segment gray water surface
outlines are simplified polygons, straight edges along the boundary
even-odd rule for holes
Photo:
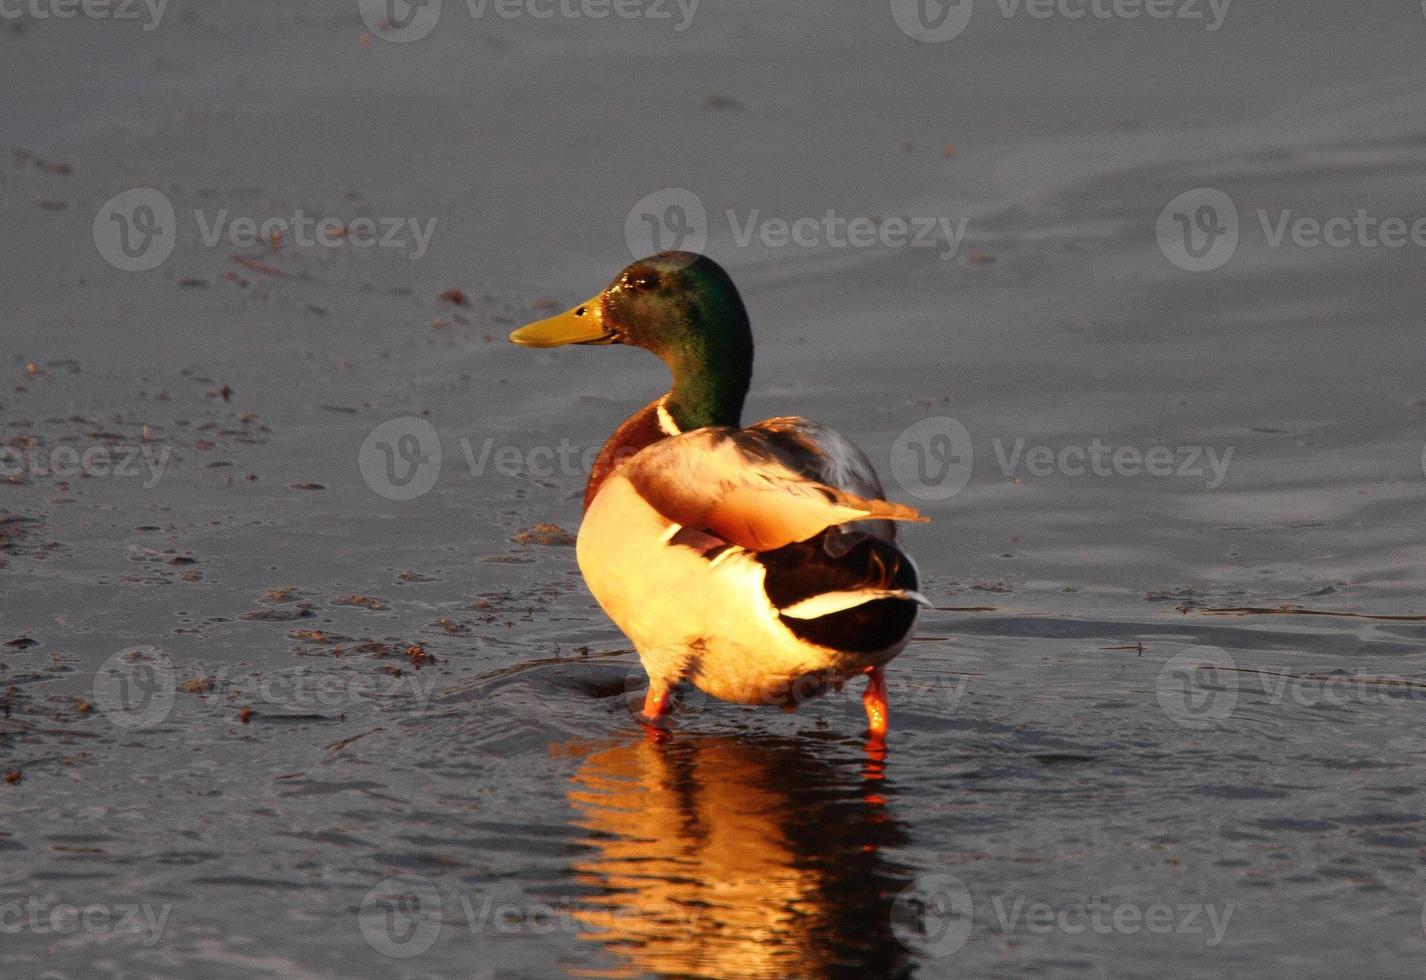
[[[1419,976],[1426,949],[1426,606],[1422,248],[1272,243],[1281,220],[1426,216],[1426,18],[1417,4],[1232,4],[1216,31],[1193,19],[1037,18],[982,2],[959,38],[921,44],[900,31],[886,4],[706,4],[691,21],[476,16],[449,1],[430,35],[406,44],[371,35],[357,3],[172,2],[157,23],[23,18],[0,21],[0,444],[0,772],[0,973],[7,977],[1082,976]],[[635,201],[677,187],[707,211],[705,247],[740,283],[759,341],[749,418],[804,413],[864,446],[894,496],[933,518],[904,532],[934,606],[890,672],[893,731],[886,756],[866,751],[858,690],[829,696],[790,714],[686,698],[671,740],[648,740],[626,710],[642,683],[636,659],[585,590],[564,534],[578,527],[584,455],[667,382],[656,360],[625,348],[520,351],[502,341],[511,326],[588,298],[632,257],[624,234]],[[960,248],[739,244],[744,223],[826,214],[967,221]],[[295,215],[410,220],[434,229],[425,248],[204,243],[215,221]],[[1239,215],[1238,248],[1218,269],[1185,271],[1155,230],[1168,203],[1201,187],[1226,193]],[[157,269],[127,273],[101,255],[107,201],[146,186],[173,204],[176,247]],[[430,423],[443,455],[428,491],[400,500],[372,431],[396,418]],[[1143,460],[1161,446],[1173,472],[1152,476]],[[1076,464],[1108,446],[1107,476]]]

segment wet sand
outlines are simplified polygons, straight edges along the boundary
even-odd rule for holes
[[[451,2],[431,35],[404,45],[373,37],[354,3],[168,8],[155,30],[116,21],[0,20],[0,250],[0,439],[24,465],[0,489],[0,772],[0,971],[7,976],[1135,976],[1415,976],[1426,947],[1426,790],[1426,662],[1421,248],[1272,246],[1280,216],[1426,216],[1426,19],[1413,4],[1350,11],[1326,2],[1232,8],[1216,32],[1190,21],[1004,18],[983,2],[963,36],[937,45],[912,42],[880,3],[805,13],[744,3],[701,6],[684,32],[663,21],[472,18]],[[850,690],[786,714],[689,699],[672,742],[646,743],[627,711],[638,663],[586,592],[560,529],[578,528],[583,455],[666,382],[654,359],[626,349],[517,350],[502,341],[511,326],[589,297],[630,258],[625,222],[634,203],[664,187],[692,190],[708,214],[706,248],[740,283],[759,343],[749,419],[798,412],[833,425],[867,449],[893,494],[934,519],[905,533],[935,607],[890,672],[893,736],[886,760],[866,755],[859,698]],[[817,217],[968,219],[958,248],[739,245],[748,219]],[[1229,195],[1242,218],[1238,249],[1220,269],[1191,273],[1167,260],[1155,224],[1176,195],[1207,186]],[[157,269],[126,273],[96,248],[95,218],[116,193],[154,187],[174,206],[175,248]],[[964,490],[940,500],[894,478],[897,437],[923,418],[962,423],[974,449]],[[373,429],[406,416],[431,424],[443,455],[428,493],[383,496]],[[222,219],[307,215],[342,222],[348,240],[332,247],[203,241]],[[1100,445],[1172,451],[1174,474],[1068,472],[1057,454]],[[360,217],[404,223],[398,247],[357,247],[349,234]],[[109,452],[107,472],[51,474],[59,449]],[[53,909],[98,903],[111,925],[52,930]],[[1057,457],[1043,477],[1025,454],[1040,445]]]

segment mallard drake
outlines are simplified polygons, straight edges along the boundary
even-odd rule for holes
[[[518,345],[541,348],[575,344],[622,344],[647,349],[664,361],[673,376],[671,389],[629,417],[605,443],[590,472],[577,544],[578,565],[596,600],[633,643],[650,678],[642,717],[655,725],[670,709],[670,689],[682,680],[723,701],[791,707],[859,675],[867,675],[865,703],[872,738],[883,739],[889,722],[883,667],[906,646],[922,604],[915,565],[896,544],[894,522],[925,520],[914,508],[887,501],[872,465],[856,445],[825,426],[802,418],[781,417],[742,427],[741,416],[752,373],[753,345],[749,320],[739,293],[727,273],[711,258],[686,252],[664,252],[628,265],[601,294],[561,314],[516,329],[509,338]]]

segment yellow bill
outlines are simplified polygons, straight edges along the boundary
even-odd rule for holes
[[[509,335],[510,341],[519,345],[536,348],[547,348],[573,344],[606,344],[614,342],[614,333],[604,325],[601,297],[596,297],[560,314],[522,326]]]

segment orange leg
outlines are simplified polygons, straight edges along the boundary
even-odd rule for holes
[[[672,710],[671,685],[650,678],[650,686],[646,694],[643,709],[635,716],[641,725],[646,736],[651,742],[662,743],[670,738],[671,734],[664,719]]]
[[[882,668],[873,668],[867,672],[867,684],[863,697],[863,701],[867,714],[869,726],[869,734],[871,741],[878,744],[883,743],[888,729],[889,713],[885,680]]]
[[[650,685],[645,698],[641,720],[650,721],[656,721],[669,713],[671,709],[671,687],[667,683],[650,678]]]

